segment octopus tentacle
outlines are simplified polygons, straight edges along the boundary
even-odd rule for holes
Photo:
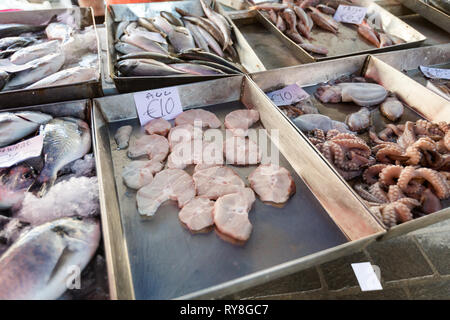
[[[382,184],[387,185],[397,184],[394,180],[399,178],[400,174],[403,169],[403,167],[398,165],[390,165],[380,171],[379,175],[380,179],[379,180]]]
[[[412,166],[411,166],[404,167],[399,176],[397,184],[399,188],[403,190],[403,191],[407,190],[409,182],[415,177],[416,177],[415,172],[416,168]]]
[[[396,160],[405,160],[409,159],[408,157],[403,155],[404,151],[400,146],[396,145],[390,145],[392,146],[387,146],[379,150],[376,154],[376,158],[379,162],[386,163],[391,163],[391,159]]]
[[[405,196],[401,190],[398,185],[390,185],[389,188],[387,195],[389,202],[394,202],[400,199],[405,197]]]
[[[371,192],[367,190],[367,185],[359,184],[355,184],[354,187],[355,191],[364,199],[373,203],[384,203],[387,201],[384,201],[371,193]]]
[[[438,211],[442,209],[442,205],[440,199],[433,193],[431,189],[427,188],[422,194],[420,199],[422,210],[424,213],[429,214]]]
[[[385,203],[389,202],[389,199],[386,193],[379,182],[377,182],[369,187],[369,192],[383,203]]]
[[[364,171],[363,176],[364,181],[369,184],[374,184],[377,180],[376,178],[383,169],[387,167],[387,164],[375,164]]]
[[[438,172],[429,168],[420,168],[415,171],[417,176],[423,178],[429,182],[432,186],[436,194],[440,199],[444,199],[449,197],[449,187],[445,177],[443,176]]]

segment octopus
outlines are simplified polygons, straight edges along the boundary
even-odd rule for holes
[[[352,113],[346,118],[346,123],[350,129],[351,130],[357,132],[364,130],[368,128],[370,124],[370,111],[367,107],[362,107],[358,112]]]
[[[371,156],[371,151],[369,146],[362,139],[351,133],[344,133],[334,129],[329,130],[326,134],[323,130],[315,129],[309,133],[311,142],[315,145],[328,161],[334,165],[336,169],[346,180],[350,180],[362,174],[362,169],[374,163],[374,160]]]
[[[395,122],[396,121],[402,116],[404,111],[404,107],[402,103],[395,97],[388,97],[380,106],[380,111],[383,116],[384,116],[388,119]]]
[[[333,85],[326,84],[318,88],[316,92],[316,96],[321,102],[326,103],[353,102],[360,106],[367,107],[379,104],[386,99],[388,92],[384,87],[378,84],[361,82],[344,82]]]

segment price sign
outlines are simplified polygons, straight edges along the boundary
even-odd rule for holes
[[[0,149],[0,168],[9,167],[24,160],[35,157],[40,156],[42,150],[43,144],[43,135],[37,136],[10,146],[5,147]]]
[[[419,68],[424,75],[429,78],[438,79],[443,79],[450,80],[450,69],[448,69],[432,68],[423,66],[419,66]]]
[[[278,106],[283,106],[292,104],[300,101],[308,97],[309,97],[308,93],[301,88],[296,84],[291,85],[287,86],[282,89],[267,93],[267,96]]]
[[[367,12],[367,8],[363,7],[355,6],[339,5],[333,18],[337,21],[340,22],[356,24],[361,24]]]
[[[167,120],[173,119],[178,115],[183,112],[183,110],[178,91],[178,87],[168,87],[159,89],[138,92],[134,94],[134,98],[138,116],[142,126],[154,119],[163,118]]]

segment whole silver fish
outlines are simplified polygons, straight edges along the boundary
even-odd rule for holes
[[[175,26],[184,26],[182,21],[170,12],[165,11],[161,11],[160,14],[163,18],[164,18],[170,23]]]
[[[189,22],[194,24],[208,32],[215,40],[223,46],[225,43],[225,39],[222,33],[212,22],[207,19],[200,17],[190,16],[186,16],[182,18],[185,21],[189,21]]]
[[[119,62],[116,66],[121,73],[126,76],[155,76],[176,75],[184,73],[184,72],[175,69],[163,63],[153,59],[128,59]]]
[[[66,291],[68,278],[73,266],[78,266],[82,271],[92,258],[98,247],[101,234],[98,221],[93,219],[63,218],[40,225],[23,234],[19,238],[0,258],[0,299],[4,300],[39,299],[56,299]]]
[[[137,23],[138,21],[138,25],[152,32],[156,32],[160,33],[165,39],[167,36],[167,35],[162,29],[157,26],[150,20],[143,18],[138,18]]]
[[[130,23],[130,21],[122,21],[117,25],[115,33],[115,39],[120,39],[122,35],[123,35],[126,28]]]
[[[115,44],[115,49],[120,53],[125,54],[138,53],[143,52],[143,49],[138,47],[127,43],[120,41]]]
[[[15,113],[6,112],[0,113],[0,148],[13,143],[31,134],[37,130],[41,124],[45,124],[53,118],[49,115],[38,112],[32,112],[28,111],[24,112],[13,114]]]
[[[193,37],[198,48],[200,48],[208,52],[209,52],[209,49],[208,44],[204,37],[200,34],[199,30],[197,30],[197,26],[187,21],[185,21],[185,25],[186,27],[191,33]]]
[[[191,60],[188,62],[193,63],[203,65],[217,69],[222,71],[227,74],[241,74],[242,72],[237,71],[231,68],[225,66],[221,64],[208,61],[200,60]]]
[[[223,50],[225,50],[227,46],[231,45],[232,44],[231,37],[231,29],[227,21],[223,16],[218,13],[214,12],[203,0],[200,0],[203,10],[205,14],[219,29],[222,33],[224,37],[225,41],[225,43],[222,49]]]
[[[184,27],[174,27],[170,33],[168,35],[169,40],[172,45],[177,53],[182,51],[191,49],[195,48],[194,38],[188,29]]]
[[[10,57],[10,61],[15,64],[24,64],[33,60],[40,58],[58,51],[59,45],[59,41],[55,40],[44,42],[39,44],[28,46],[17,51]]]
[[[25,47],[36,42],[36,39],[29,37],[7,37],[0,39],[0,50],[5,50],[9,48],[18,48]]]
[[[3,90],[12,90],[19,89],[38,81],[56,72],[61,68],[65,61],[65,57],[62,51],[56,53],[45,56],[31,61],[25,65],[30,68],[19,72],[8,82]]]
[[[231,62],[212,53],[210,53],[199,50],[193,49],[195,50],[190,50],[183,52],[177,56],[181,58],[181,59],[190,60],[203,60],[221,64],[235,70],[239,72],[242,72],[236,65]]]
[[[166,19],[160,16],[156,16],[152,18],[147,19],[166,34],[168,35],[173,28],[174,26],[169,23]]]
[[[99,75],[96,68],[86,67],[74,67],[68,69],[62,70],[47,77],[25,88],[26,89],[33,89],[52,86],[64,85],[82,82],[98,79]]]
[[[224,53],[221,48],[218,42],[216,42],[214,38],[204,29],[202,27],[198,27],[199,34],[205,39],[208,45],[215,53],[221,57],[225,56],[224,55]]]
[[[220,70],[204,65],[197,64],[191,63],[178,63],[176,64],[170,64],[169,66],[173,68],[184,72],[187,73],[195,75],[215,75],[226,74]]]
[[[158,43],[154,41],[149,39],[141,34],[136,32],[134,32],[130,34],[126,34],[122,36],[121,41],[131,44],[147,51],[154,52],[156,52],[164,54],[168,54],[168,51],[164,48]]]
[[[53,184],[57,177],[58,171],[67,164],[84,156],[91,149],[91,138],[90,129],[87,123],[79,119],[67,117],[56,118],[41,127],[40,133],[44,136],[43,148],[44,166],[37,180],[39,183],[43,184],[41,191],[41,195],[45,194]]]
[[[152,41],[154,41],[162,45],[167,45],[167,40],[158,32],[152,32],[147,30],[147,29],[140,27],[139,27],[135,29],[130,33],[137,33],[142,36]]]

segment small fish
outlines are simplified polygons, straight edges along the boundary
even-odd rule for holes
[[[358,33],[372,44],[376,46],[378,48],[380,48],[380,42],[375,31],[368,25],[366,21],[363,21],[358,27]]]
[[[323,29],[331,32],[335,34],[337,33],[339,26],[339,25],[333,18],[326,15],[317,9],[313,7],[310,7],[311,13],[311,17],[314,23],[318,26]]]
[[[28,46],[28,45],[36,43],[36,39],[29,37],[6,37],[1,39],[0,40],[0,50],[5,50],[8,48],[19,48]]]
[[[128,59],[119,62],[116,66],[121,73],[126,76],[156,76],[177,75],[185,73],[175,69],[166,64],[153,59]]]
[[[304,40],[299,33],[295,30],[288,29],[285,33],[287,36],[297,44],[301,44],[304,43]]]
[[[152,40],[141,34],[141,33],[134,32],[132,33],[123,35],[121,39],[120,40],[127,43],[131,44],[147,51],[160,53],[164,54],[168,54],[168,51],[155,41]]]
[[[328,54],[328,49],[322,46],[316,45],[309,43],[302,43],[298,45],[307,51],[319,54],[326,55]]]
[[[284,4],[278,3],[263,3],[261,4],[249,7],[250,10],[266,10],[264,11],[273,10],[283,10],[289,7],[287,6],[289,5],[282,3]]]
[[[205,65],[196,64],[192,63],[178,63],[176,64],[170,64],[169,66],[177,70],[183,71],[183,72],[195,75],[218,75],[225,74],[225,73],[218,69],[213,68]]]
[[[205,14],[219,29],[222,33],[224,37],[225,41],[225,43],[222,49],[223,50],[225,50],[227,46],[231,45],[232,44],[231,35],[231,31],[230,26],[227,21],[223,16],[218,13],[214,12],[204,1],[205,0],[200,0],[201,5]]]
[[[90,129],[87,123],[79,119],[67,117],[53,119],[41,127],[40,133],[44,136],[43,148],[44,166],[37,180],[42,186],[40,194],[44,195],[53,184],[57,177],[58,171],[67,164],[84,156],[91,149],[91,138]]]
[[[188,62],[192,63],[199,64],[214,68],[222,71],[227,74],[242,74],[242,72],[239,72],[231,68],[229,68],[221,64],[216,63],[208,61],[200,60],[191,60]]]
[[[209,20],[198,17],[189,16],[185,16],[184,15],[183,20],[191,23],[196,25],[200,27],[206,31],[218,42],[223,46],[225,42],[224,36],[223,35]]]
[[[138,52],[136,53],[132,53],[121,56],[117,61],[121,61],[129,59],[153,59],[163,63],[176,63],[181,62],[183,61],[179,59],[170,55],[157,53],[155,52]]]
[[[165,39],[167,36],[167,35],[163,30],[158,27],[150,20],[143,18],[138,18],[137,23],[138,21],[138,25],[146,29],[151,32],[156,32],[160,33]]]
[[[9,74],[6,72],[2,70],[0,70],[0,89],[1,91],[7,82],[9,78]]]
[[[24,89],[33,89],[54,86],[59,86],[64,85],[73,84],[95,80],[100,76],[95,68],[87,67],[75,67],[63,70],[62,70],[38,81]]]
[[[34,172],[32,168],[26,165],[22,164],[8,169],[4,169],[0,174],[0,210],[4,210],[19,207],[24,197],[25,193],[28,189],[34,182],[36,177]]]
[[[45,124],[53,118],[49,115],[38,112],[32,112],[28,111],[14,114],[15,113],[6,112],[0,113],[0,147],[3,147],[13,143],[33,133],[38,129],[41,124]]]
[[[126,28],[130,23],[130,21],[122,21],[117,25],[115,33],[115,39],[120,39],[122,35],[123,35]],[[141,19],[140,17],[139,19]]]
[[[194,39],[192,35],[188,29],[184,27],[174,27],[173,29],[168,35],[169,40],[172,45],[177,53],[182,51],[191,49],[195,48],[195,44]]]
[[[184,22],[187,29],[189,30],[193,37],[197,48],[203,49],[205,51],[209,52],[209,48],[208,44],[206,40],[197,28],[197,26],[187,21]]]
[[[143,49],[138,47],[127,43],[120,41],[115,44],[115,48],[118,52],[126,55],[128,54],[135,53],[139,53],[143,52]]]
[[[170,23],[175,26],[183,27],[184,26],[181,20],[171,13],[166,11],[162,11],[161,10],[160,15],[164,18]]]
[[[164,18],[160,16],[156,16],[152,18],[147,19],[152,23],[163,32],[168,35],[173,28],[175,26],[173,26]]]
[[[0,38],[10,37],[15,36],[19,36],[20,34],[29,33],[39,32],[44,30],[47,26],[47,24],[43,25],[38,25],[14,24],[0,24]]]
[[[221,47],[217,41],[215,41],[214,37],[204,29],[202,27],[198,27],[197,30],[199,33],[205,40],[208,46],[209,47],[218,55],[221,57],[225,56],[224,55],[224,53],[221,48]],[[226,48],[230,48],[232,46],[230,46]],[[207,50],[208,52],[210,51],[208,50]]]
[[[336,11],[334,8],[328,6],[323,4],[320,4],[315,7],[320,10],[322,12],[329,15],[334,15]]]
[[[205,52],[200,50],[194,50],[196,49],[192,50],[185,51],[177,55],[180,58],[186,60],[203,60],[221,64],[227,67],[235,70],[239,72],[241,72],[241,70],[233,63],[212,53]]]
[[[40,58],[58,51],[59,45],[59,41],[55,40],[45,42],[38,44],[32,45],[21,49],[16,52],[10,57],[10,61],[15,64],[24,64],[33,60]]]
[[[292,31],[296,31],[297,19],[295,12],[292,9],[288,8],[282,12],[282,15],[287,24],[289,29]]]
[[[276,25],[277,21],[277,15],[275,11],[271,9],[272,10],[267,11],[269,12],[268,16],[270,21],[275,25]]]
[[[36,300],[41,299],[45,300],[56,299],[66,291],[68,271],[70,267],[76,265],[83,270],[93,256],[99,245],[101,234],[99,222],[93,219],[63,218],[40,225],[23,234],[19,238],[0,258],[0,300]]]
[[[301,35],[305,36],[307,39],[311,39],[310,35],[310,31],[307,26],[304,25],[302,21],[299,20],[297,24],[297,29]]]
[[[306,26],[308,26],[310,22],[307,14],[302,8],[298,6],[294,6],[293,9],[300,21]]]
[[[24,65],[25,66],[29,67],[28,69],[18,72],[6,85],[3,90],[14,90],[19,89],[36,82],[56,72],[61,68],[65,61],[65,56],[61,50],[59,52],[42,57],[31,61]]]

